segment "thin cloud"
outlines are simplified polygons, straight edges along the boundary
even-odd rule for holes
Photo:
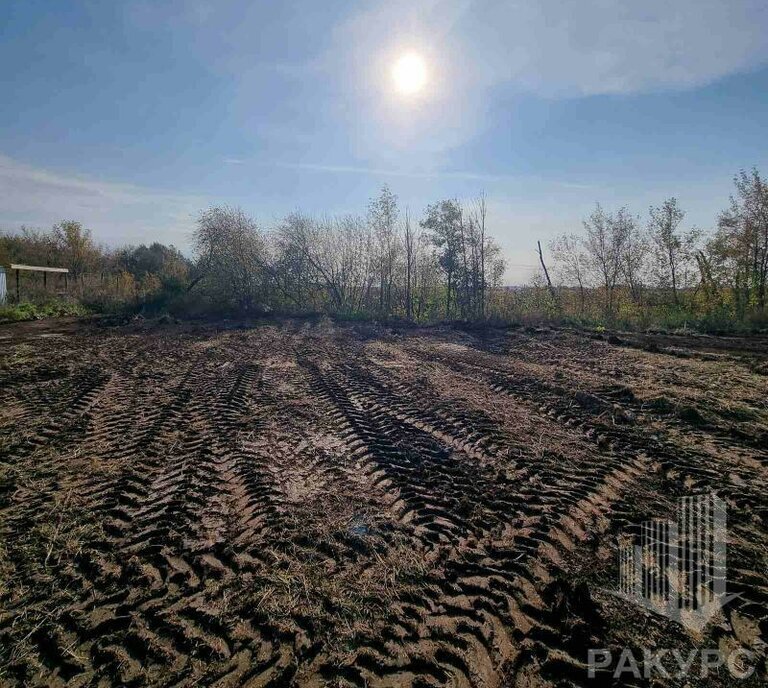
[[[411,171],[362,166],[304,163],[277,163],[273,166],[288,169],[341,174],[362,174],[376,176],[384,176],[419,179],[431,179],[444,178],[497,180],[502,177],[483,175],[468,172]]]
[[[409,0],[389,0],[366,8],[348,21],[338,34],[337,51],[344,52],[346,43],[355,54],[373,55],[388,48],[389,36],[408,36],[429,50],[434,46],[446,46],[451,49],[435,50],[435,56],[458,73],[450,75],[453,84],[456,76],[464,80],[461,90],[477,85],[485,87],[503,83],[546,96],[622,94],[694,87],[768,63],[768,4],[763,0],[645,0],[641,2],[617,2],[613,0],[520,0],[516,2],[489,0],[435,0],[415,4]]]
[[[182,246],[186,243],[194,214],[206,203],[205,197],[151,189],[129,184],[110,182],[53,171],[29,165],[0,154],[0,227],[14,229],[22,225],[47,227],[64,219],[75,219],[94,229],[98,239],[112,245],[120,243],[143,242],[157,240]]]
[[[490,109],[498,92],[557,99],[602,95],[624,95],[696,88],[733,74],[750,71],[768,63],[768,4],[763,0],[647,0],[621,3],[614,0],[429,0],[388,0],[376,3],[359,3],[360,10],[336,28],[326,60],[329,79],[344,75],[347,95],[334,115],[348,126],[353,152],[358,158],[391,163],[405,159],[448,160],[450,153],[472,139],[491,120]],[[427,92],[418,104],[403,103],[386,92],[392,61],[406,49],[423,54],[431,74]]]
[[[417,179],[451,179],[475,181],[491,183],[539,179],[520,175],[488,174],[470,171],[413,171],[361,166],[305,163],[275,163],[271,166],[287,169],[336,174],[361,174],[373,176],[382,176]],[[581,189],[593,189],[592,185],[563,181],[540,179],[542,182],[566,188]]]

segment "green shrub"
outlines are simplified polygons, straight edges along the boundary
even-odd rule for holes
[[[56,301],[43,304],[23,303],[12,305],[0,306],[0,322],[11,322],[37,320],[48,318],[71,316],[83,316],[89,314],[88,310],[80,304],[73,302]]]

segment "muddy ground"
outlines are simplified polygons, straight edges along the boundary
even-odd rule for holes
[[[71,322],[0,326],[0,684],[12,686],[210,685],[223,686],[443,686],[648,685],[646,678],[587,677],[587,648],[709,648],[750,650],[757,671],[748,682],[735,682],[726,670],[686,679],[688,685],[756,685],[765,680],[765,642],[768,638],[768,339],[589,334],[551,329],[496,330],[404,329],[295,320],[236,327],[151,324],[109,327]],[[615,596],[618,574],[617,538],[650,518],[674,518],[678,497],[714,491],[728,503],[728,591],[740,594],[699,634]],[[679,684],[655,675],[661,685]]]

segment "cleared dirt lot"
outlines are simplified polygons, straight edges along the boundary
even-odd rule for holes
[[[489,686],[590,685],[584,664],[589,647],[746,647],[761,657],[768,637],[768,388],[766,339],[594,336],[547,328],[477,332],[383,328],[295,320],[241,328],[164,326],[100,327],[71,324],[0,326],[0,682],[4,685],[283,685]],[[646,519],[673,517],[677,497],[714,490],[729,504],[729,590],[741,595],[701,638],[615,597],[618,534]],[[701,683],[725,686],[729,679],[721,674]]]

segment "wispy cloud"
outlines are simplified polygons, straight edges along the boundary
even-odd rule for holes
[[[186,245],[194,214],[207,202],[202,196],[157,190],[132,185],[89,178],[32,166],[0,154],[0,228],[17,228],[22,225],[47,227],[63,219],[77,219],[93,229],[98,239],[109,244],[143,242],[157,240],[182,246]]]
[[[763,0],[650,0],[625,2],[614,0],[517,0],[432,0],[416,3],[405,0],[389,0],[375,5],[368,5],[343,26],[338,35],[338,50],[350,49],[369,56],[387,48],[394,35],[399,40],[422,45],[452,71],[451,77],[466,75],[464,85],[509,83],[546,96],[645,92],[660,89],[694,87],[768,62],[768,4]]]
[[[352,174],[367,175],[373,177],[385,177],[433,180],[466,180],[487,183],[531,181],[539,181],[546,184],[564,188],[581,189],[593,189],[593,185],[561,180],[545,179],[531,175],[521,175],[489,174],[472,171],[454,170],[409,170],[363,166],[305,163],[258,163],[261,165],[294,170],[334,174]]]
[[[635,2],[612,0],[428,0],[388,0],[357,5],[361,9],[337,28],[327,58],[329,79],[345,75],[349,97],[338,107],[337,118],[348,121],[356,156],[372,160],[395,160],[407,157],[438,158],[466,143],[492,119],[490,109],[500,91],[509,96],[532,94],[544,98],[567,98],[611,94],[632,94],[699,87],[729,75],[747,71],[768,63],[768,4],[763,0],[651,0]],[[430,72],[429,91],[419,104],[399,102],[383,93],[393,59],[405,49],[424,53]]]
[[[375,176],[381,176],[420,179],[460,179],[494,181],[498,181],[508,177],[501,175],[491,175],[460,171],[414,171],[382,168],[376,167],[305,163],[276,163],[272,165],[266,165],[287,169],[338,174],[361,174]]]

